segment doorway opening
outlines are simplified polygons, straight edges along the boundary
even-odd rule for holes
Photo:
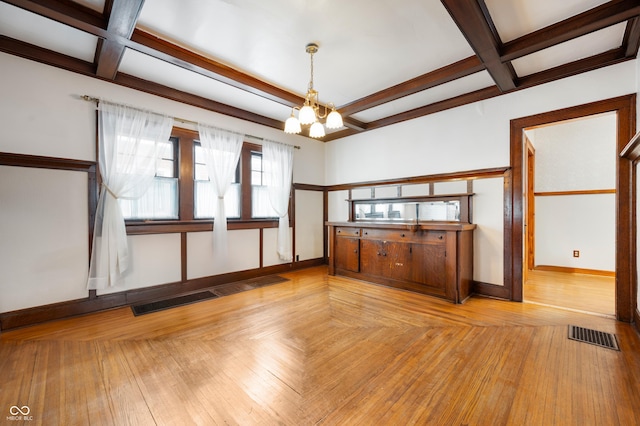
[[[524,168],[525,190],[524,217],[525,222],[524,279],[524,301],[565,308],[613,317],[615,313],[615,268],[616,150],[617,116],[614,111],[586,117],[524,128]]]
[[[522,302],[524,290],[524,276],[526,269],[525,242],[526,238],[524,208],[526,189],[526,180],[524,130],[533,127],[607,113],[616,113],[616,154],[621,153],[635,133],[636,95],[632,94],[583,105],[511,120],[510,173],[505,182],[505,286],[509,292],[511,300]],[[630,159],[616,155],[615,192],[615,316],[619,321],[632,322],[636,305],[635,295],[636,257],[635,224],[635,207],[632,192],[633,165]]]

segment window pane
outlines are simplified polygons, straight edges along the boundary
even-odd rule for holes
[[[161,159],[157,161],[156,172],[156,176],[163,177],[167,177],[171,178],[175,177],[175,165],[173,160]]]
[[[198,181],[207,181],[209,180],[209,176],[205,165],[203,164],[195,164],[195,180]]]
[[[252,152],[251,157],[251,185],[263,185],[263,178],[262,159],[262,155],[259,153]]]
[[[278,215],[273,208],[269,199],[268,192],[268,188],[265,186],[257,186],[253,185],[252,188],[252,218],[277,218]]]
[[[155,164],[155,178],[151,186],[143,196],[136,200],[118,200],[125,219],[178,219],[178,184],[175,151],[177,139],[157,143],[147,140],[138,141],[144,149],[142,155],[133,157],[135,140],[128,138],[118,138],[118,155],[123,159],[127,159],[141,168],[146,168],[150,164]],[[155,152],[156,157],[152,158]]]
[[[194,178],[195,182],[194,193],[194,217],[200,219],[209,219],[214,218],[215,208],[214,202],[217,197],[213,197],[213,191],[211,187],[209,173],[205,161],[205,152],[200,143],[196,141],[194,144]],[[232,184],[225,196],[225,206],[227,218],[240,218],[240,196],[241,192],[237,177],[239,173],[239,164],[231,180]],[[222,151],[216,151],[215,155],[230,155],[230,153]]]
[[[209,219],[214,218],[215,204],[217,197],[213,196],[213,192],[210,181],[195,181],[195,206],[194,217],[200,219]],[[227,218],[240,218],[240,184],[232,184],[225,196],[225,209]]]
[[[131,200],[119,199],[118,201],[122,210],[125,219],[178,219],[178,178],[170,178],[156,177],[148,191],[140,198],[136,200]]]
[[[254,186],[261,186],[262,184],[262,173],[258,171],[252,171],[251,176],[251,184]]]

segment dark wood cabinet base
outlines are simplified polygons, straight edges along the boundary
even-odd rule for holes
[[[461,304],[471,293],[473,274],[473,232],[475,225],[464,223],[397,224],[387,223],[329,222],[330,249],[329,268],[329,275],[341,275],[385,285],[440,297]]]

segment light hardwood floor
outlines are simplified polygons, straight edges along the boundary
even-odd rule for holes
[[[0,335],[0,424],[13,406],[30,407],[31,424],[62,425],[180,425],[184,424],[387,425],[423,424],[434,425],[640,425],[640,340],[632,326],[603,317],[536,305],[473,297],[460,306],[442,300],[344,278],[327,276],[325,267],[284,274],[291,281],[134,318],[129,307],[15,330]],[[617,334],[621,352],[567,339],[568,323]]]
[[[536,270],[530,270],[527,274],[527,280],[524,286],[524,301],[572,309],[615,317],[615,277],[563,272]]]

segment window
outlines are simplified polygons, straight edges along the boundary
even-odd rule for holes
[[[212,195],[212,190],[207,187],[211,184],[205,161],[204,154],[200,142],[194,141],[194,218],[199,219],[209,219],[214,217],[216,199]],[[238,164],[231,186],[225,196],[225,203],[226,215],[228,219],[240,218],[241,202],[240,166]]]
[[[278,214],[274,210],[269,199],[267,184],[263,166],[264,166],[261,152],[251,151],[251,187],[252,209],[251,218],[277,218]]]
[[[135,200],[118,199],[124,219],[131,220],[166,219],[178,219],[178,171],[177,150],[178,142],[176,138],[171,138],[169,141],[158,143],[157,147],[156,158],[149,158],[148,161],[155,161],[155,177],[151,186],[142,197]]]
[[[129,233],[164,232],[175,232],[183,229],[192,230],[210,230],[210,223],[214,215],[214,201],[206,187],[211,185],[197,131],[174,128],[171,139],[164,144],[156,163],[156,175],[153,186],[143,198],[135,201],[119,200],[125,214]],[[268,177],[264,170],[261,145],[244,142],[241,154],[231,188],[225,197],[225,203],[229,229],[266,228],[278,226],[277,215],[270,204],[266,185]]]

